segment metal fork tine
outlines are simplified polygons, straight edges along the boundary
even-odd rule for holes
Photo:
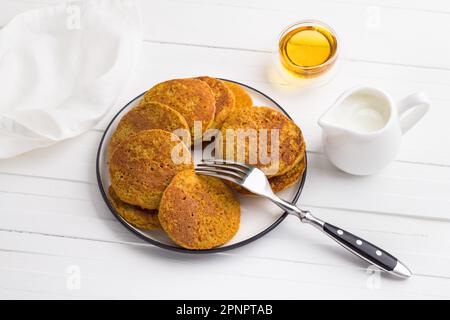
[[[203,175],[215,177],[221,179],[227,180],[240,185],[242,180],[241,178],[237,178],[230,176],[226,175],[229,173],[225,174],[219,173],[214,170],[208,170],[196,168],[195,171],[197,173]]]
[[[207,163],[200,163],[196,165],[199,167],[206,168],[212,168],[225,169],[234,172],[238,172],[244,174],[242,175],[247,175],[248,173],[249,172],[239,167],[225,164]]]
[[[242,174],[238,173],[228,170],[221,169],[217,168],[209,167],[201,167],[197,166],[196,169],[197,170],[201,170],[205,171],[214,172],[218,174],[225,174],[241,180],[245,177]]]
[[[202,162],[207,163],[213,163],[218,164],[229,165],[238,166],[243,168],[247,170],[251,170],[252,168],[252,167],[246,164],[225,159],[204,159],[206,160],[202,160]]]

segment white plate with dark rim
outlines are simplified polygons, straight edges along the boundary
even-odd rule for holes
[[[189,253],[207,253],[220,252],[233,249],[247,244],[263,236],[275,228],[286,218],[287,214],[268,200],[252,196],[237,195],[241,205],[241,218],[240,227],[236,235],[229,242],[222,246],[205,250],[191,250],[180,247],[173,243],[162,230],[148,231],[137,228],[133,226],[126,221],[116,212],[107,195],[107,191],[110,185],[110,181],[107,160],[107,152],[109,141],[120,120],[129,110],[137,105],[144,94],[142,93],[127,104],[115,115],[107,127],[98,148],[96,164],[98,186],[105,202],[115,217],[127,228],[136,235],[150,243],[157,246],[168,250]],[[247,92],[251,95],[255,105],[262,105],[272,107],[282,112],[290,118],[288,114],[278,103],[268,96],[256,89],[247,85],[230,80],[222,79],[227,81],[234,82],[246,88]],[[307,170],[306,167],[301,180],[293,186],[279,194],[283,198],[294,203],[298,200],[304,184]]]

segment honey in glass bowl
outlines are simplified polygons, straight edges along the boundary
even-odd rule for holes
[[[327,25],[319,21],[311,20],[297,22],[285,29],[280,36],[279,43],[279,58],[282,65],[289,73],[301,78],[311,78],[316,77],[324,73],[332,67],[336,61],[338,50],[338,41],[335,32]]]

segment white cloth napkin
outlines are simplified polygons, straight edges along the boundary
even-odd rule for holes
[[[141,48],[141,29],[140,18],[133,1],[119,0],[83,0],[30,11],[18,15],[6,26],[0,30],[0,158],[8,158],[31,150],[48,146],[62,140],[76,136],[92,128],[117,100],[133,69]]]

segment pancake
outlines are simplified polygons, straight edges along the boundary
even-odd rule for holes
[[[237,109],[226,118],[221,128],[221,137],[218,141],[218,145],[223,147],[216,150],[219,158],[223,158],[246,163],[254,166],[262,170],[269,177],[279,176],[284,174],[293,168],[304,156],[305,146],[301,130],[296,124],[282,113],[274,109],[267,107],[253,107],[244,109]],[[236,138],[241,133],[247,134],[245,140]],[[272,141],[272,134],[275,139],[278,133],[278,140]],[[231,133],[231,136],[227,138],[227,132]],[[264,138],[266,143],[260,143]],[[225,149],[229,143],[229,150]],[[239,139],[243,143],[237,143]]]
[[[158,210],[150,210],[142,209],[139,207],[128,204],[120,200],[111,186],[109,189],[109,198],[112,205],[118,214],[125,220],[132,225],[141,229],[146,230],[150,230],[161,229],[158,217]]]
[[[287,189],[292,186],[300,180],[305,170],[306,164],[306,158],[303,158],[299,163],[294,166],[291,170],[280,176],[273,177],[268,179],[271,187],[274,193],[277,193]],[[226,181],[225,183],[241,194],[246,195],[254,195],[250,191],[233,183]]]
[[[157,102],[147,102],[143,101],[139,106],[133,108],[123,116],[118,125],[116,130],[112,136],[109,144],[108,151],[109,157],[111,157],[112,153],[117,146],[135,134],[141,131],[151,129],[160,129],[171,132],[175,131],[177,129],[184,129],[188,134],[189,132],[189,128],[185,119],[179,112],[167,106]],[[189,138],[184,140],[189,146],[191,142],[189,134]]]
[[[145,209],[157,209],[163,192],[170,182],[173,177],[179,172],[184,170],[193,168],[190,152],[177,136],[169,132],[158,129],[152,129],[139,132],[124,142],[117,146],[111,157],[109,169],[111,179],[111,183],[118,197],[123,201],[129,204],[135,205]],[[172,160],[172,153],[177,156],[181,153],[181,157],[177,160],[188,162],[189,163],[175,163]]]
[[[290,170],[284,174],[280,176],[276,176],[269,179],[269,182],[272,188],[273,192],[277,193],[289,188],[300,180],[305,170],[306,164],[306,159],[304,156],[303,159]]]
[[[215,99],[215,108],[216,106],[215,114],[215,118],[212,127],[216,127],[221,124],[224,118],[226,113],[232,109],[235,105],[235,100],[234,95],[230,89],[220,80],[215,78],[206,76],[196,78],[205,82],[211,89],[214,95]]]
[[[212,177],[196,175],[193,170],[186,170],[177,174],[164,192],[158,214],[161,225],[170,238],[180,246],[190,249],[209,249],[222,245],[231,239],[238,231],[240,220],[240,205],[230,189],[220,180]]]
[[[234,95],[235,101],[235,107],[238,108],[248,108],[253,106],[253,102],[251,97],[242,86],[236,83],[227,81],[223,81],[225,85],[229,88]]]
[[[146,92],[144,96],[144,101],[155,101],[166,105],[178,111],[185,119],[190,129],[193,139],[198,140],[202,137],[194,137],[194,121],[201,121],[202,127],[201,133],[203,133],[210,127],[213,122],[215,113],[215,100],[214,95],[210,87],[203,81],[196,79],[176,79],[163,82],[156,85]]]

